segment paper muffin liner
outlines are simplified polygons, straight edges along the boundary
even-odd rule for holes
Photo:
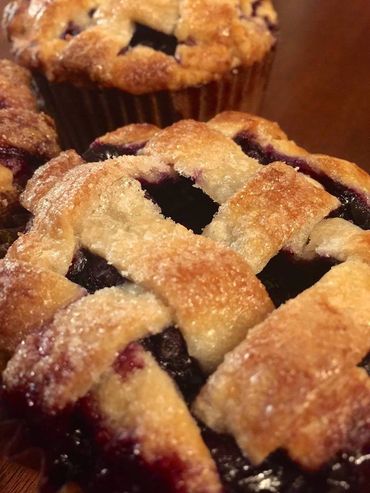
[[[181,119],[189,118],[201,121],[208,120],[220,112],[226,110],[257,112],[262,101],[271,68],[274,52],[272,50],[262,61],[249,67],[237,70],[219,80],[197,87],[191,87],[178,91],[163,91],[137,96],[114,89],[80,88],[68,83],[51,83],[39,73],[35,74],[35,82],[45,111],[52,115],[56,122],[63,149],[73,148],[82,153],[95,138],[124,125],[132,123],[151,123],[163,128]]]

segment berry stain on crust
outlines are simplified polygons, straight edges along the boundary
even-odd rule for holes
[[[89,394],[74,405],[60,412],[47,414],[41,410],[36,396],[28,396],[21,388],[2,392],[2,403],[12,410],[12,415],[27,420],[26,441],[45,450],[44,475],[41,485],[40,493],[56,493],[67,481],[73,481],[83,488],[86,493],[178,493],[183,491],[176,486],[176,477],[181,476],[183,465],[176,456],[162,457],[150,464],[140,456],[140,446],[129,433],[116,435],[105,427],[103,419],[98,412],[94,401]],[[306,473],[295,464],[281,451],[277,451],[259,466],[253,466],[240,450],[231,436],[216,433],[200,423],[203,438],[214,459],[226,493],[367,493],[367,479],[370,472],[370,449],[356,455],[340,454],[330,463],[316,473]],[[123,376],[142,366],[134,351],[138,344],[134,342],[119,355],[115,364],[115,370]]]

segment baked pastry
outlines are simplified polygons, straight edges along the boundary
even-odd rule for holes
[[[3,375],[2,403],[11,415],[26,421],[32,442],[45,450],[45,468],[41,491],[233,493],[262,491],[300,493],[344,491],[364,493],[369,483],[370,409],[369,349],[370,233],[356,224],[367,225],[370,177],[353,163],[310,154],[289,141],[277,125],[245,113],[222,113],[208,123],[181,121],[162,131],[152,125],[129,125],[95,141],[83,158],[69,150],[36,171],[22,196],[22,205],[34,215],[31,228],[13,244],[0,264],[0,345],[10,358]],[[252,140],[259,148],[258,160],[248,155]],[[306,172],[327,183],[336,184],[329,192]],[[273,152],[279,153],[279,161],[270,163]]]
[[[50,117],[37,111],[36,99],[31,89],[31,77],[28,71],[5,59],[0,61],[0,256],[4,255],[8,246],[24,226],[28,219],[28,213],[19,205],[18,196],[20,191],[37,166],[43,164],[59,152],[54,125]]]
[[[17,0],[10,3],[5,12],[5,23],[17,61],[38,73],[36,79],[49,111],[57,121],[64,146],[84,150],[93,139],[124,124],[136,122],[152,122],[164,127],[182,118],[207,119],[224,109],[235,109],[256,111],[266,82],[276,38],[276,16],[271,0],[196,0],[147,0],[139,5],[137,1],[83,0],[75,2],[65,0],[41,1]]]

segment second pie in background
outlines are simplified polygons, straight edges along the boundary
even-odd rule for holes
[[[239,2],[205,0],[126,1],[122,2],[89,0],[81,2],[60,1],[56,2],[16,0],[5,11],[5,23],[15,56],[20,63],[33,70],[47,109],[56,119],[63,146],[77,148],[80,152],[96,137],[121,125],[136,122],[150,122],[162,127],[183,118],[207,120],[220,111],[227,109],[257,111],[266,83],[276,40],[276,14],[270,0],[246,0]]]

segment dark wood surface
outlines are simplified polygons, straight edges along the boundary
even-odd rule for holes
[[[339,1],[335,0],[274,0],[279,13],[281,29],[280,40],[270,82],[261,114],[278,122],[290,137],[309,150],[333,155],[351,160],[370,171],[370,141],[369,137],[370,111],[370,0]],[[3,461],[0,470],[0,493],[34,493],[37,475],[27,469],[23,469]],[[0,56],[7,55],[7,46],[4,37],[0,43]],[[0,8],[7,2],[0,0]]]
[[[319,152],[351,160],[370,171],[370,0],[339,1],[335,0],[274,0],[280,15],[281,34],[271,79],[262,111],[262,115],[277,121],[288,134],[301,145],[313,152]]]

